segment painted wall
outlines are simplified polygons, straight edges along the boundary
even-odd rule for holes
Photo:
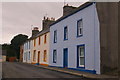
[[[40,46],[39,43],[39,37],[36,38],[36,46],[34,46],[34,38],[32,41],[32,63],[38,63],[38,51],[40,51],[40,55],[39,58],[40,56],[39,63],[44,65],[48,65],[49,59],[49,45],[50,37],[50,33],[48,32],[42,35],[40,35]],[[48,51],[47,52],[46,62],[45,63],[43,59],[44,57],[44,50]],[[36,54],[35,56],[36,58],[34,62],[33,60],[33,54],[34,50],[36,50]],[[46,34],[46,43],[44,43],[44,38]]]
[[[24,45],[23,58],[23,62],[30,63],[31,63],[31,54],[30,47],[31,49],[30,45],[31,41],[30,40],[26,42],[25,41]]]
[[[50,27],[50,47],[49,64],[50,66],[54,66],[63,67],[63,48],[68,48],[68,67],[71,68],[76,68],[77,64],[77,45],[85,44],[85,69],[88,70],[96,70],[97,74],[100,74],[100,55],[99,34],[99,23],[96,9],[96,5],[94,4],[90,6],[70,16],[55,24]],[[79,37],[77,37],[77,21],[81,19],[83,19],[83,36]],[[64,27],[67,26],[68,26],[68,40],[64,41]],[[57,63],[53,63],[53,50],[56,49],[57,51]],[[57,43],[53,43],[54,36],[53,35],[55,30],[57,30]]]

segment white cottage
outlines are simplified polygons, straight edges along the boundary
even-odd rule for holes
[[[54,22],[50,27],[50,49],[49,62],[49,66],[58,67],[62,67],[77,70],[82,71],[99,74],[108,74],[106,73],[116,74],[116,70],[117,72],[119,68],[118,63],[118,50],[119,52],[118,45],[118,7],[119,3],[115,2],[110,3],[104,2],[95,2],[97,3],[92,2],[88,2],[76,8],[76,7],[69,6],[67,5],[63,7],[63,16]]]
[[[42,29],[40,32],[37,27],[34,27],[33,31],[32,29],[32,37],[30,38],[31,40],[31,53],[32,55],[31,56],[32,64],[35,64],[40,65],[38,64],[48,66],[49,62],[49,49],[50,45],[49,47],[50,41],[49,43],[50,39],[50,30],[49,25],[54,22],[54,18],[51,18],[51,19],[47,17],[47,19],[45,16],[42,22],[43,26],[42,24]]]
[[[30,63],[31,63],[31,40],[26,40],[28,41],[24,42],[23,47],[24,51],[23,49],[23,62]]]
[[[60,67],[64,67],[72,69],[94,73],[100,74],[100,49],[99,32],[99,22],[97,13],[96,8],[96,4],[94,3],[87,3],[77,8],[75,8],[71,6],[64,6],[64,10],[63,16],[50,26],[50,60],[49,65],[52,66]],[[75,9],[77,10],[71,13],[67,12],[66,12],[68,8],[71,9]],[[68,15],[66,14],[68,13]]]

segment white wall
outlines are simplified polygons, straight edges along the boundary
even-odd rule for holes
[[[28,41],[24,43],[23,58],[23,62],[30,63],[31,63],[31,56],[30,45],[31,41]],[[30,56],[29,54],[30,52]]]
[[[55,24],[50,27],[50,50],[49,61],[49,65],[54,66],[64,67],[63,66],[63,48],[68,48],[68,67],[71,68],[76,68],[77,64],[77,45],[85,44],[85,69],[90,70],[96,70],[98,75],[100,72],[100,53],[99,34],[99,23],[96,9],[95,8],[96,6],[94,5],[92,5],[88,7],[70,16],[59,22]],[[77,20],[81,19],[82,17],[83,21],[83,36],[81,37],[77,37]],[[64,27],[67,26],[68,26],[68,40],[66,41],[64,41]],[[57,63],[53,63],[53,49],[57,49]],[[54,30],[57,30],[57,43],[53,43],[53,39],[54,39],[53,35]]]

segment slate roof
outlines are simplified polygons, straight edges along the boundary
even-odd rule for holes
[[[60,17],[60,18],[51,24],[50,27],[55,24],[68,17],[74,14],[87,7],[93,4],[95,2],[87,2],[83,4],[76,9],[76,10],[65,16]]]
[[[29,40],[36,38],[39,36],[40,36],[50,31],[50,28],[46,28],[48,29],[42,30],[38,33],[29,38]]]
[[[87,2],[85,3],[80,6],[74,11],[72,12],[71,10],[71,13],[67,15],[61,17],[51,24],[49,25],[51,26],[55,24],[68,17],[74,14],[87,7],[93,4],[95,2]],[[50,31],[50,27],[44,30],[42,30],[36,34],[30,37],[26,42],[35,38],[37,38],[37,37],[42,35]],[[25,42],[24,41],[24,43],[25,43]]]

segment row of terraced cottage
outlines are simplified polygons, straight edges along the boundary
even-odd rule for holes
[[[78,7],[68,6],[70,5],[65,5],[63,8],[63,16],[56,20],[53,18],[50,19],[45,17],[44,18],[41,32],[40,32],[36,26],[32,31],[32,36],[25,42],[21,45],[20,54],[20,60],[23,62],[40,65],[43,65],[53,67],[58,67],[71,69],[88,72],[96,74],[101,74],[106,72],[109,71],[117,70],[118,68],[118,63],[117,65],[118,59],[118,35],[118,22],[117,18],[118,14],[117,10],[118,8],[118,3],[102,3],[88,2]]]

